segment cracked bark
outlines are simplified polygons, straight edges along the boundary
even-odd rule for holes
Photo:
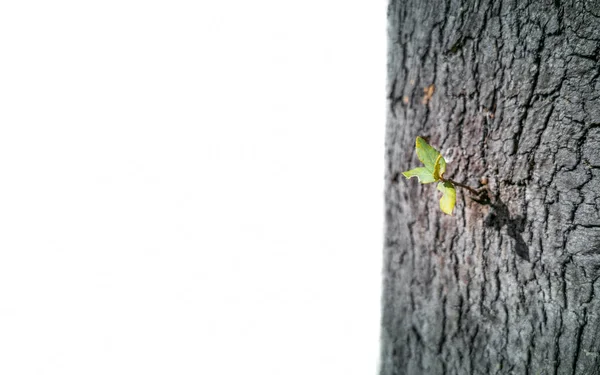
[[[381,347],[381,374],[600,374],[600,62],[600,1],[517,1],[391,0],[388,9],[388,116],[386,138],[386,229]],[[480,177],[488,177],[491,205],[481,205],[471,200],[465,191],[458,192],[455,213],[451,218],[439,212],[436,187],[402,179],[398,174],[415,166],[414,140],[417,135],[424,136],[449,159],[446,176],[476,187]],[[434,83],[434,95],[424,104],[424,89]]]

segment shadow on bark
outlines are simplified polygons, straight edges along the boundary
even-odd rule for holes
[[[515,249],[517,254],[523,259],[528,261],[530,260],[529,249],[524,240],[521,234],[525,228],[525,224],[527,219],[526,216],[518,216],[511,218],[508,208],[504,202],[498,197],[497,197],[495,201],[491,206],[492,208],[484,222],[487,227],[493,228],[499,231],[506,225],[507,227],[507,234],[515,240]]]

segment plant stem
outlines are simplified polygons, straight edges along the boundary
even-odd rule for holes
[[[442,179],[442,181],[447,182],[449,182],[455,185],[466,189],[470,192],[476,196],[480,195],[481,193],[481,191],[477,191],[477,190],[467,185],[454,181],[450,179]]]

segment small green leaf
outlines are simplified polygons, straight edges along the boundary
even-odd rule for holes
[[[425,184],[430,183],[437,181],[434,177],[431,171],[424,167],[419,167],[402,173],[408,179],[409,179],[416,176],[421,184]]]
[[[453,184],[447,181],[438,183],[437,189],[444,194],[440,200],[440,209],[445,213],[451,216],[456,202],[456,192],[455,188]]]
[[[446,163],[444,159],[441,154],[439,154],[436,159],[434,166],[433,175],[436,181],[441,180],[442,177],[445,172],[446,167]]]
[[[417,155],[419,159],[425,166],[429,170],[433,173],[435,163],[437,158],[440,153],[431,146],[421,137],[416,137],[416,149]],[[445,160],[444,162],[444,169],[445,167]]]

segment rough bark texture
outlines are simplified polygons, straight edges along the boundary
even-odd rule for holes
[[[388,118],[386,140],[386,232],[383,297],[381,374],[600,374],[600,63],[600,1],[390,0],[389,11]],[[406,181],[399,173],[419,165],[414,149],[416,135],[427,136],[431,144],[451,159],[445,176],[477,187],[482,176],[489,180],[490,205],[475,203],[464,190],[459,189],[454,217],[440,212],[435,184],[419,185],[415,179]],[[436,89],[428,102],[424,89],[433,84]]]

